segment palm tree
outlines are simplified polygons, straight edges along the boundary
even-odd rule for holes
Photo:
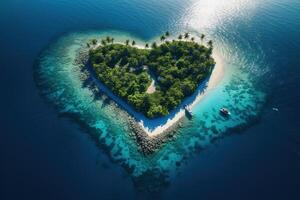
[[[97,44],[97,40],[95,39],[93,39],[92,42],[93,45],[96,45]]]
[[[169,31],[166,31],[165,34],[166,37],[169,37],[170,35]]]
[[[106,40],[102,39],[101,42],[101,43],[104,47],[106,44]]]
[[[90,43],[86,43],[88,48],[90,48]]]
[[[110,43],[111,40],[109,36],[107,36],[106,39],[107,43]]]
[[[125,42],[126,46],[128,46],[130,41],[130,40],[127,39]]]
[[[161,41],[163,42],[166,38],[163,34],[160,38]]]
[[[183,36],[180,34],[178,37],[179,40],[181,40]]]
[[[200,39],[201,37],[201,42],[203,42],[203,40],[205,37],[204,33],[203,35],[202,33],[201,35]]]
[[[133,39],[132,44],[133,47],[136,43]]]
[[[153,47],[151,48],[157,48],[157,43],[155,42],[153,42],[151,46]]]
[[[187,39],[189,38],[189,33],[187,31],[184,35],[184,38]]]
[[[114,38],[111,38],[111,43],[114,43]]]
[[[145,45],[145,48],[149,48],[149,44],[147,42]]]
[[[208,43],[207,43],[210,48],[214,47],[213,46],[213,44],[212,40],[209,40]]]
[[[195,38],[193,37],[192,36],[191,41],[194,42]]]

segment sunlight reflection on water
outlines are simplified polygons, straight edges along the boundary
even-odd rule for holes
[[[92,92],[83,87],[78,70],[78,66],[74,65],[73,61],[77,51],[91,38],[112,34],[121,41],[125,40],[124,36],[132,38],[132,36],[123,32],[109,32],[99,31],[68,35],[61,39],[51,51],[43,55],[45,63],[41,62],[40,73],[44,82],[41,87],[45,92],[49,99],[61,108],[60,112],[75,113],[77,118],[85,125],[95,129],[98,140],[109,148],[112,159],[129,169],[132,176],[138,177],[148,173],[168,173],[176,169],[179,162],[198,149],[206,146],[218,138],[222,137],[225,132],[237,126],[245,125],[251,118],[255,117],[260,108],[256,105],[261,103],[264,96],[255,90],[254,86],[249,78],[249,70],[258,69],[256,61],[260,58],[255,51],[251,52],[252,46],[248,49],[229,44],[224,34],[213,36],[215,29],[220,27],[227,31],[225,25],[238,19],[246,19],[254,13],[256,3],[248,0],[226,0],[219,1],[205,0],[196,2],[182,15],[182,20],[177,23],[178,30],[183,31],[191,30],[198,34],[203,32],[214,39],[216,48],[224,57],[226,67],[231,71],[227,76],[226,80],[200,104],[195,109],[195,119],[186,123],[189,125],[179,130],[178,137],[173,141],[165,145],[157,153],[147,158],[139,152],[134,142],[129,139],[128,126],[125,121],[117,117],[115,111],[107,107],[102,108],[103,100],[94,101]],[[228,120],[223,119],[218,112],[219,107],[224,105],[230,108],[234,116]],[[64,58],[60,51],[64,51]],[[242,112],[247,109],[250,112]]]
[[[255,8],[259,3],[255,0],[202,0],[198,1],[195,1],[185,12],[180,23],[185,27],[196,31],[209,32],[216,28],[221,26],[223,23],[227,23],[231,21],[236,18],[242,19],[246,19],[250,17],[254,14]]]

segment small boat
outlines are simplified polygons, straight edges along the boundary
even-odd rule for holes
[[[193,114],[189,106],[186,105],[184,108],[186,113],[190,118],[191,116],[192,118]]]
[[[280,110],[278,108],[274,107],[273,106],[272,110],[278,112]]]
[[[220,112],[222,115],[227,116],[231,115],[231,114],[227,108],[222,108],[221,107]]]

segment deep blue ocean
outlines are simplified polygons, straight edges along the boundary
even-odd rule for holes
[[[19,199],[145,199],[149,198],[166,199],[300,199],[300,75],[300,0],[160,0],[42,0],[0,0],[0,7],[0,104],[1,108],[0,123],[0,200]],[[38,60],[42,52],[62,37],[71,33],[114,30],[128,33],[144,40],[151,40],[167,30],[177,33],[184,29],[193,32],[205,32],[207,36],[216,40],[218,45],[231,50],[223,50],[229,54],[234,54],[242,49],[245,59],[241,63],[249,71],[251,82],[265,94],[265,100],[254,121],[249,124],[236,134],[231,134],[208,146],[204,151],[193,153],[171,179],[168,185],[155,195],[137,189],[127,171],[111,159],[105,151],[95,143],[85,129],[69,118],[59,115],[54,107],[41,95],[34,76]],[[251,67],[251,59],[260,64]],[[279,108],[279,112],[273,111],[273,107]]]

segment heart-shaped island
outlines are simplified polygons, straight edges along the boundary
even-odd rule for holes
[[[199,84],[210,75],[215,64],[212,54],[213,45],[211,41],[205,46],[196,42],[192,36],[189,40],[189,34],[179,35],[178,40],[166,40],[170,33],[166,32],[161,38],[162,43],[159,45],[154,41],[150,46],[147,42],[144,48],[140,47],[135,47],[135,41],[126,40],[124,44],[120,43],[114,43],[114,39],[108,36],[107,38],[101,40],[101,44],[97,46],[97,40],[93,40],[87,44],[90,48],[89,55],[89,62],[97,78],[116,95],[133,107],[135,111],[142,113],[148,118],[156,118],[168,115],[170,111],[177,107],[185,98],[192,95],[196,90]]]

